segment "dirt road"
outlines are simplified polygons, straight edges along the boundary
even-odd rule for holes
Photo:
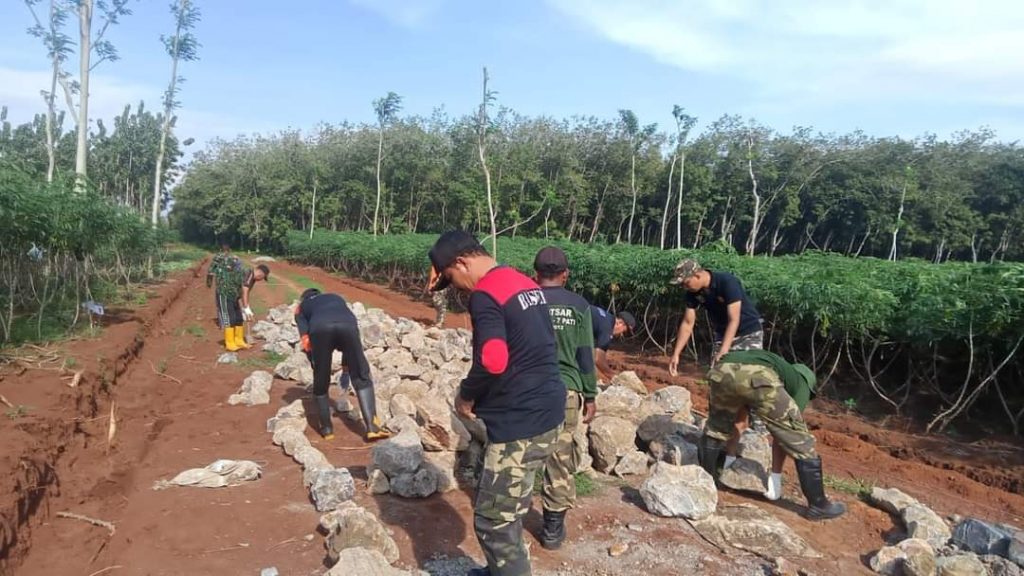
[[[0,420],[2,524],[0,572],[30,575],[155,574],[258,574],[261,568],[275,566],[284,575],[324,573],[323,537],[315,532],[318,518],[303,487],[299,467],[271,443],[264,424],[282,403],[306,396],[296,383],[275,381],[270,406],[227,406],[227,398],[253,369],[273,370],[258,347],[240,353],[239,365],[216,365],[220,335],[214,323],[213,298],[196,268],[154,289],[146,305],[135,311],[116,311],[99,338],[68,343],[0,368],[0,394],[22,409]],[[825,404],[812,418],[828,475],[899,487],[940,511],[1024,524],[1024,456],[1019,445],[991,443],[976,446],[882,430]],[[636,482],[608,481],[570,516],[571,544],[552,554],[533,545],[536,566],[547,573],[630,574],[751,574],[763,560],[733,550],[727,555],[702,540],[685,522],[651,517],[637,503]],[[374,497],[360,489],[356,502],[374,512],[394,533],[404,567],[420,566],[437,555],[482,558],[473,535],[469,494],[461,490],[415,502],[391,496]],[[865,574],[864,559],[899,529],[889,516],[842,494],[852,513],[828,524],[804,521],[791,469],[786,479],[787,500],[777,505],[726,493],[723,502],[753,502],[782,519],[826,556],[822,560],[796,562],[820,574]],[[329,275],[318,269],[272,263],[271,283],[258,285],[252,298],[257,312],[291,300],[302,288],[314,284],[398,316],[429,323],[434,317],[429,305],[381,287]],[[205,466],[220,457],[259,461],[264,473],[261,480],[233,488],[153,490],[153,484],[188,468]],[[327,444],[308,429],[310,440],[337,466],[347,466],[360,484],[370,452],[360,439],[356,424]],[[670,383],[664,359],[612,353],[613,367],[636,370],[654,387]],[[56,515],[62,510],[113,523],[116,531]],[[619,558],[608,558],[608,545],[629,542],[632,550]],[[704,390],[692,381],[676,382],[689,385],[698,408],[706,402]],[[448,327],[469,327],[465,315],[449,314]],[[527,529],[538,527],[539,513],[528,517]],[[112,409],[117,428],[108,443]],[[83,372],[76,388],[67,386],[78,371]]]

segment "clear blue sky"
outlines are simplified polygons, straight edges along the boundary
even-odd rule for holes
[[[678,103],[701,119],[698,129],[725,113],[742,114],[787,133],[794,125],[809,125],[825,131],[914,136],[933,131],[944,137],[957,130],[989,125],[1004,140],[1024,140],[1024,2],[1013,0],[966,2],[962,0],[689,0],[538,0],[534,1],[364,0],[196,0],[202,11],[200,61],[183,65],[179,136],[200,140],[293,127],[307,129],[320,121],[373,121],[371,101],[393,90],[404,98],[404,113],[426,114],[439,105],[454,115],[472,111],[479,101],[482,65],[488,66],[499,103],[524,114],[614,116],[619,108],[632,108],[643,122],[656,122],[665,130],[673,126],[671,107]],[[109,32],[122,60],[101,65],[94,74],[91,117],[110,118],[125,105],[143,99],[155,109],[169,76],[169,61],[157,38],[172,27],[167,0],[140,0],[132,4],[135,13]],[[32,18],[21,0],[0,2],[0,105],[8,105],[11,120],[24,121],[43,108],[38,92],[48,84],[47,62],[40,42],[24,33]]]

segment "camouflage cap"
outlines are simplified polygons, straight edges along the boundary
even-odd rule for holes
[[[686,259],[677,264],[674,270],[674,275],[669,284],[680,284],[685,280],[703,270],[703,268],[694,259]]]

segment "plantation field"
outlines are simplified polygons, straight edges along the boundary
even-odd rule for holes
[[[910,260],[893,262],[815,252],[770,258],[742,256],[719,250],[664,250],[630,245],[595,245],[522,238],[498,238],[498,259],[529,274],[535,252],[545,245],[556,244],[565,250],[571,262],[570,288],[603,305],[632,310],[645,325],[645,337],[663,347],[673,335],[682,307],[682,291],[668,284],[675,264],[683,258],[694,257],[706,267],[737,273],[765,319],[768,344],[776,350],[814,365],[821,375],[843,374],[856,385],[844,394],[877,396],[899,411],[912,399],[928,403],[931,426],[943,427],[979,402],[988,410],[1001,406],[1015,432],[1023,397],[1016,393],[1022,378],[1019,347],[1024,335],[1024,264],[933,263]],[[291,260],[380,281],[423,285],[429,265],[427,253],[437,235],[415,234],[378,236],[347,232],[317,232],[311,240],[307,234],[295,232],[288,235],[286,253]]]

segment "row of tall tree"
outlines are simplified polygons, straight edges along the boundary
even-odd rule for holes
[[[196,156],[175,196],[174,218],[188,237],[209,241],[226,239],[257,247],[280,241],[288,229],[371,230],[375,233],[434,232],[458,226],[484,233],[568,238],[588,242],[628,242],[673,249],[724,242],[747,254],[795,253],[815,249],[893,259],[908,257],[981,261],[1024,258],[1024,147],[999,141],[991,130],[964,131],[944,141],[931,134],[914,139],[850,134],[823,134],[806,127],[783,133],[752,120],[729,114],[709,123],[699,134],[694,131],[697,120],[678,105],[672,110],[676,123],[666,132],[623,109],[610,118],[576,117],[565,119],[526,116],[504,107],[491,112],[495,95],[486,86],[479,112],[453,117],[438,109],[430,117],[400,116],[401,98],[393,92],[374,102],[377,124],[324,123],[310,133],[296,131],[215,141]]]

